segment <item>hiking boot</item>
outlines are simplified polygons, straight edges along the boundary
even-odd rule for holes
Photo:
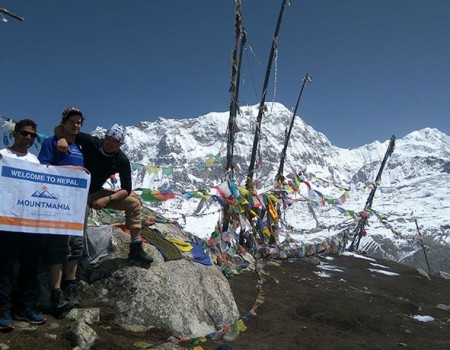
[[[78,287],[78,286],[75,280],[74,282],[67,284],[63,287],[63,291],[67,297],[68,300],[71,304],[73,308],[81,308],[81,298],[79,294]]]
[[[14,323],[11,317],[11,313],[10,310],[6,309],[1,309],[0,312],[0,330],[4,332],[8,332],[13,330],[14,328]]]
[[[24,306],[26,307],[21,307],[16,311],[18,312],[14,312],[14,319],[28,322],[32,324],[39,325],[44,324],[47,320],[47,318],[38,310],[32,307],[27,306],[29,307]]]
[[[72,305],[65,294],[61,289],[53,289],[51,292],[51,296],[52,312],[54,316],[58,318],[63,317],[65,313],[72,309]]]
[[[137,261],[138,262],[143,264],[150,265],[153,261],[153,260],[144,250],[142,246],[142,242],[132,242],[134,243],[130,243],[130,250],[128,255],[128,259]]]

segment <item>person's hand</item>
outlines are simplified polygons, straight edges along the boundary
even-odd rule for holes
[[[98,210],[102,209],[107,206],[107,205],[110,201],[110,197],[108,196],[104,196],[106,197],[102,197],[90,203],[90,207],[94,209]]]
[[[69,150],[69,145],[66,139],[64,138],[62,138],[57,141],[57,150],[60,152],[68,152]]]
[[[78,170],[83,171],[87,174],[89,175],[90,173],[90,171],[84,167],[82,166],[74,166],[74,169]]]

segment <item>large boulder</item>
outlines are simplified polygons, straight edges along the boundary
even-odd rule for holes
[[[240,316],[228,281],[215,265],[209,266],[200,264],[188,259],[182,259],[165,262],[158,250],[152,245],[144,244],[144,248],[152,257],[154,261],[148,269],[134,264],[126,259],[129,245],[129,237],[120,229],[114,227],[112,235],[115,250],[94,265],[84,266],[82,273],[90,285],[89,290],[101,301],[114,305],[116,322],[124,328],[133,331],[143,331],[153,328],[167,330],[178,336],[186,338],[203,336],[217,331],[230,324],[234,323]]]

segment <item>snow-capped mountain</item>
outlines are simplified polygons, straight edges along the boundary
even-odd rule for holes
[[[374,198],[372,208],[383,217],[384,222],[372,215],[366,226],[367,235],[359,246],[373,256],[387,258],[421,267],[427,270],[422,249],[412,245],[406,238],[413,240],[417,232],[416,223],[430,248],[427,255],[433,273],[439,270],[450,272],[450,258],[448,252],[448,245],[450,241],[450,137],[436,129],[427,128],[413,132],[396,142],[394,152],[388,160]],[[134,175],[135,187],[184,191],[200,189],[207,190],[220,183],[225,174],[226,146],[229,112],[218,113],[213,112],[197,118],[185,119],[168,119],[160,118],[154,122],[143,121],[139,125],[127,127],[127,140],[122,149],[137,166]],[[305,124],[300,117],[296,117],[287,153],[284,174],[301,171],[312,187],[328,198],[337,198],[343,194],[342,188],[349,188],[349,198],[341,206],[348,210],[359,212],[364,209],[370,189],[365,186],[374,182],[389,143],[389,139],[381,143],[377,141],[354,149],[343,149],[333,146],[325,135]],[[271,188],[278,169],[286,129],[289,125],[292,113],[280,103],[268,103],[266,112],[263,117],[258,159],[254,178],[257,189],[262,192]],[[317,220],[312,217],[305,201],[298,201],[285,212],[285,221],[295,229],[293,235],[302,242],[318,240],[333,234],[333,226],[351,220],[331,205],[320,205],[314,208]],[[242,107],[237,120],[241,131],[235,135],[234,162],[238,166],[237,181],[244,185],[252,149],[258,106]],[[217,218],[189,218],[189,214],[197,204],[175,199],[161,204],[160,209],[187,215],[186,228],[205,235],[212,232]],[[302,195],[318,203],[305,186]],[[169,176],[163,175],[165,167],[175,170]],[[93,134],[101,134],[105,130],[98,128]],[[400,233],[404,238],[400,238],[392,232]]]

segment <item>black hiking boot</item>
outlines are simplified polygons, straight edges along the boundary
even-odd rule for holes
[[[68,300],[71,304],[73,308],[80,308],[82,307],[81,296],[79,295],[78,286],[76,281],[68,281],[70,282],[64,281],[63,291],[67,297]]]
[[[130,250],[128,256],[128,260],[133,260],[142,264],[150,266],[150,265],[153,261],[153,260],[144,250],[142,246],[142,242],[132,242],[134,243],[130,243]]]
[[[72,309],[72,305],[65,294],[61,289],[54,289],[52,290],[51,291],[51,297],[52,313],[54,317],[58,318],[62,318]]]

